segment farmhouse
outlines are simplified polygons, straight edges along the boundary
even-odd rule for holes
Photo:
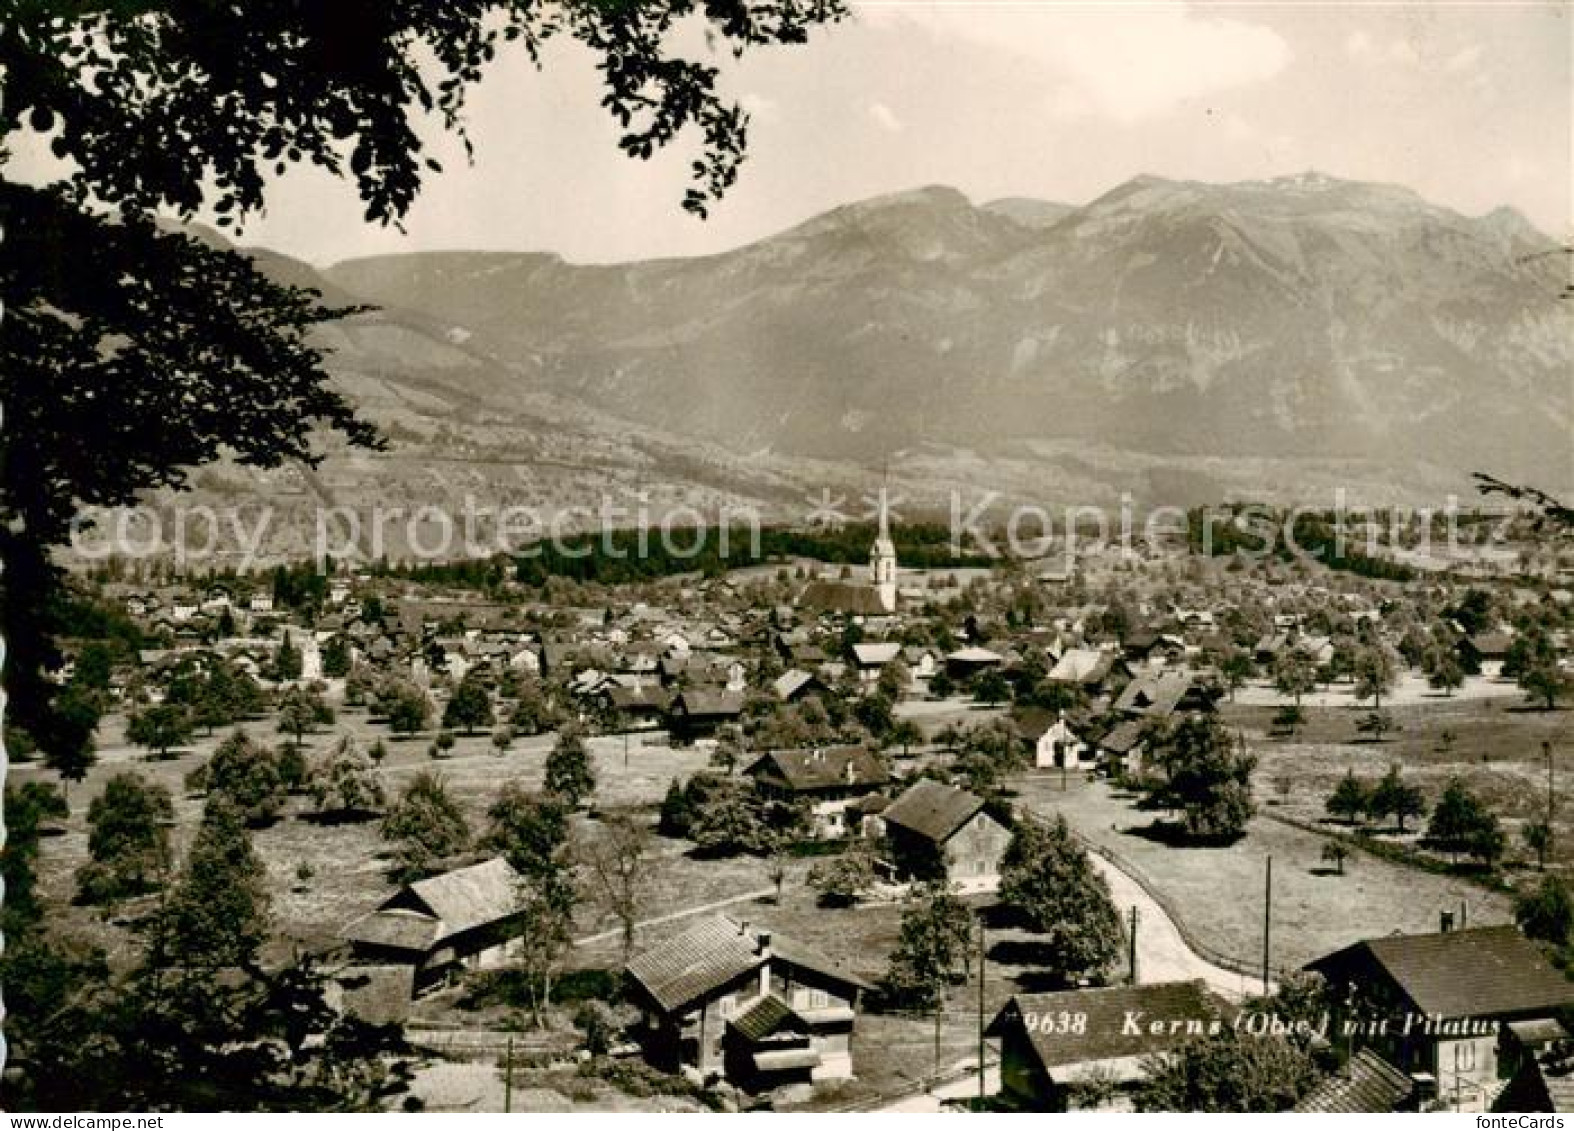
[[[1386,1031],[1369,1031],[1374,1025],[1358,1025],[1356,1043],[1375,1049],[1399,1069],[1436,1087],[1437,1097],[1466,1110],[1487,1110],[1537,1040],[1534,1034],[1556,1023],[1559,1012],[1574,1004],[1574,983],[1546,962],[1538,948],[1510,925],[1418,935],[1398,935],[1366,940],[1312,962],[1306,968],[1324,976],[1335,989],[1354,996],[1345,1016],[1355,1021],[1387,1021]]]
[[[709,688],[690,688],[682,691],[673,699],[669,712],[669,726],[676,740],[689,742],[713,735],[720,726],[736,722],[742,715],[744,700],[742,692]]]
[[[1096,750],[1085,742],[1077,727],[1066,716],[1066,712],[1052,712],[1042,709],[1027,708],[1017,713],[1015,717],[1018,732],[1033,749],[1035,767],[1041,769],[1076,769],[1094,765]]]
[[[849,803],[886,785],[890,775],[878,754],[860,745],[816,749],[772,751],[763,755],[743,771],[755,781],[762,794],[784,800],[804,800],[810,804],[817,837],[834,837],[856,831],[856,818],[849,822],[847,812]]]
[[[413,967],[413,985],[417,992],[429,988],[462,969],[484,969],[503,965],[509,943],[518,933],[522,879],[501,856],[494,859],[408,884],[374,911],[352,922],[343,932],[358,963],[369,965],[400,965]]]
[[[625,968],[635,1003],[642,1009],[641,1042],[653,1064],[667,1070],[687,1070],[703,1080],[719,1076],[751,1091],[853,1076],[851,1040],[861,993],[871,988],[839,964],[796,942],[722,914],[698,921],[681,934],[634,957]]]
[[[1070,1086],[1084,1080],[1101,1079],[1128,1086],[1143,1078],[1145,1058],[1170,1052],[1187,1040],[1230,1024],[1234,1010],[1199,981],[1130,985],[1013,996],[985,1031],[1001,1041],[1001,1097],[1014,1106],[1030,1110],[1064,1112],[1070,1107]]]
[[[966,885],[986,884],[998,877],[999,863],[1011,836],[1008,830],[985,811],[985,801],[972,793],[927,778],[916,782],[886,807],[881,815],[889,845],[900,872],[923,879],[945,877]]]

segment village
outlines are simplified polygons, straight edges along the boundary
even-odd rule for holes
[[[1066,561],[911,567],[883,510],[862,564],[790,558],[614,585],[565,578],[470,585],[367,568],[189,580],[102,574],[80,581],[86,608],[59,680],[93,723],[75,756],[40,756],[10,736],[11,790],[37,789],[37,888],[60,933],[122,965],[145,946],[155,909],[202,892],[192,864],[207,839],[228,835],[256,865],[239,917],[256,923],[250,958],[267,967],[310,953],[329,972],[334,1010],[398,1030],[409,1049],[410,1080],[388,1104],[426,1110],[1173,1110],[1190,1102],[1180,1081],[1214,1073],[1227,1093],[1240,1041],[1275,1041],[1277,1081],[1298,1111],[1565,1111],[1573,985],[1563,973],[1574,928],[1567,708],[1574,695],[1574,573],[1555,556],[1503,553],[1499,569],[1367,576],[1302,558],[1205,556],[1182,540],[1139,553],[1094,546]]]

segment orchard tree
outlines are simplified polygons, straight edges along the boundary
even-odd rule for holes
[[[650,828],[627,817],[609,817],[602,822],[600,828],[585,839],[577,854],[597,900],[616,918],[621,928],[624,963],[633,956],[639,918],[649,904],[654,880],[651,855],[654,846]]]
[[[915,887],[904,906],[897,943],[881,985],[889,998],[908,1007],[935,1011],[937,1022],[945,987],[967,975],[975,926],[972,910],[942,882]]]
[[[325,756],[310,771],[307,784],[309,792],[319,813],[342,819],[367,816],[382,812],[386,804],[386,791],[380,774],[373,761],[349,734],[336,741]]]
[[[171,749],[191,739],[193,728],[189,713],[182,707],[165,703],[150,706],[132,715],[127,725],[126,736],[130,741],[151,751],[160,759],[167,758]]]
[[[596,785],[596,776],[582,730],[577,725],[571,724],[561,729],[546,762],[544,786],[547,792],[562,797],[571,808],[577,808],[582,801],[594,793]]]
[[[421,771],[412,777],[384,817],[381,826],[382,837],[392,844],[400,878],[407,881],[435,874],[445,860],[466,850],[471,844],[471,832],[463,811],[450,794],[442,778],[428,771]]]
[[[1544,871],[1547,859],[1553,844],[1553,828],[1546,820],[1533,820],[1524,825],[1521,831],[1522,842],[1535,854],[1538,870]]]
[[[168,789],[131,772],[119,772],[109,779],[102,793],[93,799],[88,812],[88,849],[90,860],[77,873],[79,894],[85,903],[103,903],[146,893],[164,879],[172,862],[168,828],[174,817],[173,802]]]
[[[1403,781],[1399,765],[1395,762],[1372,789],[1366,810],[1374,819],[1395,818],[1398,830],[1402,834],[1406,831],[1405,824],[1408,819],[1421,817],[1428,810],[1423,794],[1419,787]]]
[[[1396,686],[1399,675],[1398,664],[1393,652],[1385,645],[1378,644],[1363,648],[1355,658],[1353,672],[1355,680],[1354,694],[1357,699],[1373,699],[1374,713],[1381,712],[1383,695],[1387,694]]]
[[[279,729],[291,735],[297,748],[302,744],[304,735],[318,725],[327,725],[334,721],[333,711],[318,692],[302,687],[291,687],[280,699],[277,711],[277,720]]]
[[[1450,780],[1432,812],[1425,838],[1429,844],[1454,856],[1463,853],[1474,857],[1484,864],[1490,865],[1500,857],[1505,847],[1505,839],[1497,816],[1456,777]]]
[[[1226,1022],[1214,1033],[1190,1038],[1172,1053],[1151,1057],[1144,1063],[1142,1076],[1133,1093],[1134,1105],[1139,1112],[1270,1113],[1289,1111],[1322,1078],[1315,1059],[1307,1049],[1285,1037],[1268,1034],[1254,1035]]]
[[[386,719],[394,733],[404,735],[414,734],[430,724],[433,714],[431,699],[423,689],[408,681],[395,679],[387,682],[378,691],[375,707]]]
[[[1230,841],[1241,836],[1255,811],[1250,780],[1258,762],[1214,715],[1195,715],[1182,720],[1178,725],[1153,738],[1153,756],[1163,776],[1149,791],[1162,806],[1182,811],[1186,833],[1191,837],[1203,841]]]
[[[472,670],[465,675],[451,697],[445,709],[442,724],[445,729],[460,729],[467,737],[473,734],[477,728],[491,725],[494,719],[493,709],[489,692],[478,671]]]
[[[1543,875],[1536,886],[1520,894],[1515,902],[1515,918],[1522,931],[1529,937],[1549,943],[1559,948],[1566,947],[1574,930],[1574,895],[1562,877],[1552,874]]]
[[[876,856],[865,840],[855,840],[841,855],[817,862],[808,873],[807,884],[818,893],[818,902],[824,907],[852,907],[874,887],[878,879]]]
[[[1314,691],[1317,685],[1317,667],[1314,661],[1304,652],[1292,647],[1282,650],[1275,659],[1273,667],[1274,688],[1282,695],[1291,698],[1295,707],[1300,709],[1303,696]]]
[[[277,753],[254,739],[243,729],[238,728],[219,744],[205,763],[187,775],[186,784],[191,790],[207,793],[210,798],[219,795],[226,797],[247,824],[254,826],[266,825],[276,819],[285,802],[288,789]]]
[[[1353,771],[1347,770],[1346,774],[1340,781],[1325,803],[1325,809],[1327,813],[1349,825],[1354,825],[1371,810],[1372,795],[1367,786],[1355,777]]]

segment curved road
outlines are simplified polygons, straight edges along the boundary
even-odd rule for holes
[[[1217,992],[1233,1000],[1262,992],[1261,980],[1214,965],[1192,950],[1169,915],[1138,882],[1112,862],[1095,852],[1089,852],[1092,862],[1106,877],[1114,903],[1128,919],[1133,906],[1137,911],[1137,982],[1147,983],[1200,979]]]

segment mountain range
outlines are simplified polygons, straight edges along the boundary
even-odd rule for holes
[[[1574,341],[1566,250],[1509,208],[1472,218],[1430,203],[1407,188],[1308,175],[1219,186],[1141,176],[1080,207],[1017,197],[976,206],[954,188],[930,187],[846,205],[722,255],[583,266],[545,252],[423,252],[350,260],[321,270],[267,251],[248,249],[274,278],[323,291],[325,302],[378,307],[323,328],[331,372],[394,441],[389,456],[334,456],[316,489],[419,497],[460,483],[544,503],[599,480],[628,487],[664,484],[671,498],[766,500],[785,507],[816,487],[891,479],[923,498],[960,485],[1059,505],[1103,501],[1124,490],[1147,502],[1197,502],[1230,494],[1307,501],[1340,484],[1368,502],[1438,502],[1478,468],[1560,489],[1574,483]]]

